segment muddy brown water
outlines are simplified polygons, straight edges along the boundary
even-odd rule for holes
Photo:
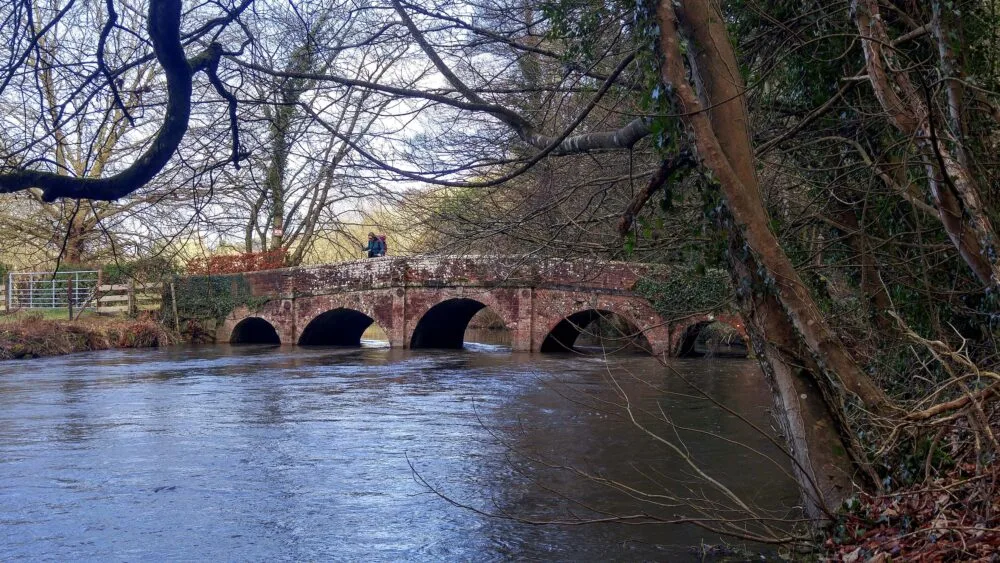
[[[699,396],[670,371],[648,356],[602,357],[513,353],[501,346],[473,345],[458,351],[393,351],[368,342],[363,349],[213,346],[90,353],[53,358],[0,363],[0,552],[3,560],[341,560],[345,561],[596,560],[697,560],[693,546],[721,541],[715,535],[690,525],[571,524],[582,520],[643,513],[669,518],[692,514],[684,507],[645,503],[576,472],[597,475],[658,494],[696,494],[701,488],[680,458],[624,419],[614,387],[620,385],[634,406],[668,413],[678,431],[690,453],[705,470],[760,507],[794,516],[797,499],[794,485],[773,464],[727,440],[736,440],[779,458],[770,442]],[[746,359],[675,360],[670,366],[752,421],[769,428],[769,398],[756,365]],[[675,436],[665,423],[653,421],[649,428]]]

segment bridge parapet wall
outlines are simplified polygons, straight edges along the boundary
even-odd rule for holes
[[[308,295],[320,292],[331,293],[399,287],[405,286],[406,262],[400,259],[382,258],[331,265],[302,267],[289,269],[289,273],[295,293]]]
[[[511,256],[455,257],[444,256],[407,259],[407,282],[411,285],[435,286],[440,285],[490,287],[530,287],[543,288],[572,287],[578,289],[631,290],[640,277],[653,274],[656,266],[630,263],[581,260],[544,259],[521,256]]]
[[[529,257],[467,257],[436,256],[432,257],[376,258],[322,266],[298,267],[244,274],[252,286],[254,295],[310,295],[402,287],[529,287],[554,289],[599,290],[606,292],[630,292],[640,278],[666,272],[666,268],[651,265],[583,260],[540,259]]]

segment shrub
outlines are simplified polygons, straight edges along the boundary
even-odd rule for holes
[[[665,275],[652,279],[642,279],[636,284],[635,291],[640,295],[648,299],[660,315],[666,320],[700,312],[716,312],[726,310],[732,305],[733,289],[728,273],[722,270],[714,269],[699,270],[688,268],[674,267]]]
[[[152,256],[154,257],[141,258],[131,261],[113,263],[104,265],[101,270],[104,283],[113,284],[124,283],[130,281],[136,281],[141,283],[156,282],[177,273],[177,269],[173,262],[161,256]]]
[[[252,310],[257,310],[271,299],[266,297],[253,297],[251,285],[246,277],[240,274],[197,275],[174,279],[176,302],[176,310],[181,319],[192,319],[220,321],[242,305]],[[171,296],[168,292],[164,297],[162,308],[163,321],[172,326],[174,306],[170,301]]]

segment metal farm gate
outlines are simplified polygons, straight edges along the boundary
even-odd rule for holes
[[[77,309],[93,306],[93,298],[100,282],[99,271],[69,271],[67,272],[13,272],[9,274],[6,287],[7,310],[30,309]]]

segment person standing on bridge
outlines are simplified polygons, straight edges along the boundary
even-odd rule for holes
[[[368,243],[366,247],[362,247],[364,251],[366,249],[368,258],[372,258],[382,256],[384,256],[385,252],[384,243],[372,232],[368,232]]]

